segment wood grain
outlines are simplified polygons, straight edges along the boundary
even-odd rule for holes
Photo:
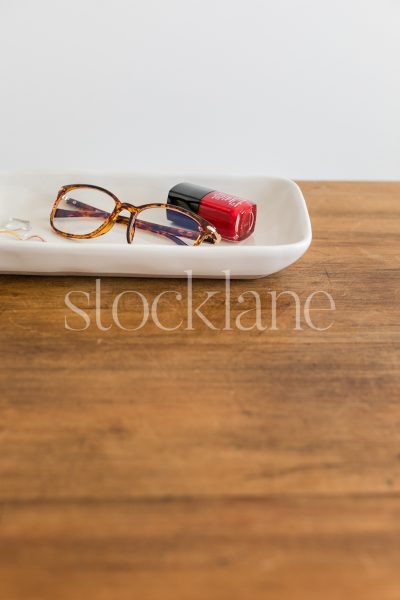
[[[277,331],[213,331],[196,318],[193,331],[161,331],[152,322],[136,333],[112,327],[102,332],[95,326],[94,278],[0,277],[0,600],[48,600],[202,599],[324,599],[397,600],[400,596],[400,329],[399,317],[400,217],[400,183],[301,183],[309,206],[315,237],[311,248],[302,260],[285,271],[263,280],[232,282],[232,299],[249,289],[260,292],[263,317],[268,324],[271,314],[270,291],[293,290],[304,301],[311,292],[324,289],[335,299],[336,311],[315,313],[319,327],[334,322],[328,331],[313,331],[302,321],[302,330],[295,330],[295,310],[289,295],[278,301]],[[102,319],[109,326],[114,296],[126,290],[138,290],[150,300],[167,288],[186,296],[185,281],[103,278],[102,284]],[[194,281],[194,304],[200,303],[208,290],[218,292],[207,304],[206,316],[221,330],[224,325],[223,281]],[[79,301],[92,320],[86,331],[66,331],[64,319],[77,328],[83,321],[66,310],[63,296],[73,289],[90,293],[89,301]],[[159,320],[171,327],[182,318],[183,308],[171,295],[160,301]],[[131,327],[138,323],[139,301],[131,295],[120,300],[120,322]],[[255,305],[248,299],[241,305],[233,301],[232,318]],[[255,318],[250,312],[242,322],[250,326]]]

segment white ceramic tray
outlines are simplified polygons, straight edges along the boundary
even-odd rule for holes
[[[0,236],[0,273],[51,275],[94,275],[156,277],[185,277],[187,271],[192,271],[193,277],[212,278],[225,278],[225,271],[229,271],[232,278],[254,278],[266,276],[285,268],[301,257],[309,247],[312,237],[310,221],[305,201],[299,187],[290,180],[268,177],[202,176],[180,173],[164,175],[158,174],[112,174],[81,172],[59,172],[12,173],[2,172],[0,176],[0,228],[12,217],[30,219],[34,233],[45,236],[47,243],[10,240],[4,235]],[[49,214],[58,190],[63,185],[71,183],[90,183],[99,185],[112,191],[123,201],[138,205],[151,202],[166,202],[168,189],[180,181],[188,181],[253,200],[257,203],[257,220],[255,232],[250,238],[240,243],[223,242],[216,246],[183,247],[171,245],[163,239],[155,242],[155,236],[149,236],[149,242],[126,244],[124,228],[116,226],[108,234],[93,240],[69,240],[55,234],[49,226]]]

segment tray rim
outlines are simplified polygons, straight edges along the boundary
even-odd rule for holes
[[[300,240],[286,244],[254,244],[250,246],[242,245],[233,243],[228,246],[223,246],[217,245],[212,248],[214,252],[228,248],[242,251],[246,248],[251,249],[255,248],[290,247],[307,243],[310,245],[312,238],[312,227],[308,209],[303,193],[297,182],[289,178],[262,174],[214,173],[207,173],[200,172],[196,173],[183,174],[186,178],[195,177],[203,178],[212,177],[226,177],[232,179],[248,179],[267,180],[281,182],[293,187],[300,196],[305,211],[307,232],[304,238]],[[101,177],[127,177],[164,177],[171,176],[172,172],[132,171],[117,171],[93,170],[89,169],[85,170],[80,169],[76,171],[71,170],[75,175],[83,177],[88,174]],[[24,177],[46,175],[54,176],[62,174],[67,169],[52,169],[36,169],[8,170],[0,169],[0,186],[2,176],[19,176]],[[46,246],[54,245],[58,247],[62,242],[61,238],[59,243],[55,242],[46,242]],[[107,247],[115,246],[120,247],[119,243],[108,242]],[[211,249],[204,245],[202,245],[195,249],[202,250]],[[7,242],[12,244],[13,240],[2,240],[2,244]],[[180,250],[194,249],[190,245]],[[147,243],[146,248],[154,245]],[[170,246],[169,251],[173,248],[180,249]],[[101,245],[100,241],[95,245]]]

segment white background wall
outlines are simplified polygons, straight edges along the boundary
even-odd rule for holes
[[[400,0],[4,0],[0,0],[0,169],[25,168],[74,168],[275,174],[295,178],[400,179]]]

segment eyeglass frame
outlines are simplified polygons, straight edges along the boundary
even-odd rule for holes
[[[204,218],[182,207],[179,207],[164,203],[153,203],[136,206],[130,203],[122,202],[114,193],[100,186],[89,184],[69,184],[61,187],[52,208],[50,216],[50,224],[53,230],[58,234],[71,239],[91,239],[96,238],[109,232],[116,223],[127,224],[126,235],[127,243],[131,244],[135,235],[136,227],[136,221],[138,214],[147,209],[158,208],[163,208],[186,215],[199,224],[199,233],[192,246],[197,246],[204,242],[209,242],[213,244],[217,244],[221,241],[221,237],[216,228]],[[115,202],[115,207],[102,225],[92,232],[85,234],[74,234],[65,232],[60,230],[55,226],[54,221],[56,211],[65,209],[58,209],[59,204],[65,195],[75,189],[93,189],[104,193],[110,196]],[[192,233],[186,230],[174,227],[173,232],[167,233],[168,226],[152,224],[147,223],[147,225],[153,225],[159,231],[149,230],[169,238],[179,244],[186,245],[178,236],[180,231],[183,237],[193,237],[187,234]],[[75,200],[70,203],[76,206],[80,205],[90,209],[98,211],[96,208]],[[131,213],[129,217],[120,214],[124,209]]]

